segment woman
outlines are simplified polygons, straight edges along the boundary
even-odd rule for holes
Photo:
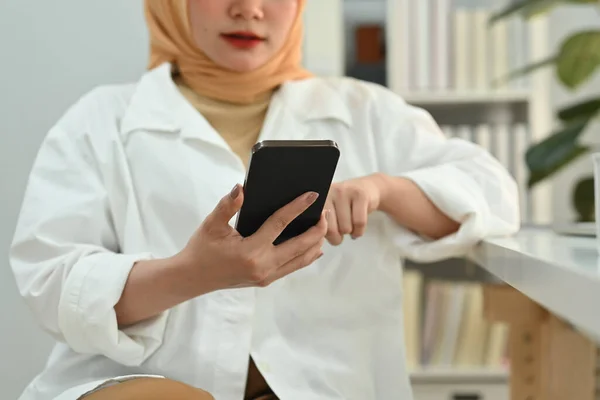
[[[505,170],[482,149],[466,141],[447,140],[426,112],[412,107],[382,87],[349,79],[316,79],[300,67],[303,0],[147,0],[146,11],[152,42],[151,69],[134,85],[100,87],[75,104],[47,135],[33,167],[11,251],[12,266],[21,292],[41,324],[58,342],[44,371],[26,389],[21,400],[122,399],[253,399],[262,396],[285,399],[411,399],[411,393],[404,358],[401,292],[401,257],[427,261],[461,255],[483,237],[515,233],[519,220],[515,184]],[[316,199],[310,192],[282,209],[253,236],[244,240],[228,224],[244,202],[241,186],[251,145],[263,139],[332,139],[339,144],[342,154],[327,206],[329,212],[312,230],[278,247],[271,244],[282,228]]]

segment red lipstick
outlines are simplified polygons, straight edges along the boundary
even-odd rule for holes
[[[262,43],[265,39],[252,32],[241,31],[232,32],[223,34],[222,35],[223,38],[234,47],[242,49],[250,49],[255,47]]]

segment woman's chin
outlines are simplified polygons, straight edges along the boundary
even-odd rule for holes
[[[254,54],[241,54],[243,55],[238,55],[221,60],[219,64],[223,67],[230,70],[237,72],[244,73],[251,72],[259,68],[264,65],[268,61],[263,57],[259,57]]]

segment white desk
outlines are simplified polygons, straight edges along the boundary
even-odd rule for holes
[[[511,392],[513,398],[552,399],[592,399],[595,394],[597,359],[596,344],[600,335],[600,263],[595,238],[562,236],[554,233],[548,229],[532,229],[523,230],[513,237],[485,241],[476,247],[471,256],[478,264],[509,285],[502,288],[490,286],[486,289],[486,315],[491,319],[504,321],[510,324]],[[563,321],[567,321],[579,330],[575,330]]]
[[[480,265],[503,281],[512,286],[554,314],[566,320],[595,337],[600,339],[600,263],[595,238],[566,236],[558,235],[548,229],[524,229],[514,237],[489,240],[478,246],[472,256]]]

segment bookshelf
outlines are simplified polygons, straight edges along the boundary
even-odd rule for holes
[[[408,103],[430,111],[446,135],[473,141],[483,146],[509,169],[519,184],[524,224],[545,225],[552,221],[552,189],[547,182],[530,192],[526,187],[527,172],[524,161],[525,151],[531,142],[540,140],[551,131],[554,119],[550,100],[551,72],[546,70],[504,85],[494,86],[491,81],[517,67],[546,58],[550,55],[547,18],[541,17],[528,23],[511,20],[489,30],[487,20],[493,11],[504,6],[508,0],[308,0],[306,16],[305,63],[307,68],[322,76],[350,76],[382,84],[403,97]],[[479,267],[465,260],[458,259],[425,265],[407,263],[403,281],[405,306],[407,353],[416,400],[455,398],[486,400],[508,400],[508,368],[499,348],[506,345],[506,331],[483,321],[480,291],[483,282],[493,283],[494,279],[482,273]],[[425,340],[431,340],[427,333],[429,297],[433,291],[436,299],[446,298],[455,309],[462,308],[461,316],[445,317],[445,323],[452,325],[452,339],[468,334],[478,345],[480,353],[474,355],[463,349],[460,357],[445,344],[437,344],[426,352],[438,354],[424,356]],[[470,318],[473,325],[469,334],[452,321],[460,318],[463,325],[465,318]],[[423,363],[425,357],[438,361]],[[496,351],[488,349],[493,340]],[[440,331],[449,331],[445,325]],[[453,294],[443,294],[445,289]]]
[[[471,370],[459,371],[452,369],[444,369],[434,370],[431,369],[422,371],[414,371],[411,376],[411,381],[413,388],[414,396],[416,400],[438,400],[442,399],[473,400],[507,400],[511,397],[508,382],[509,379],[506,371],[498,370]]]
[[[438,91],[420,92],[411,92],[402,96],[408,103],[426,108],[432,105],[443,105],[452,108],[457,105],[466,104],[471,105],[476,104],[480,104],[489,106],[497,104],[505,105],[508,104],[516,104],[527,105],[530,101],[531,91],[522,89],[520,90],[506,90],[490,92],[478,92],[442,90]]]
[[[460,370],[453,368],[429,368],[421,370],[414,370],[412,373],[412,381],[416,384],[434,384],[455,383],[458,381],[473,383],[486,383],[491,382],[499,384],[505,384],[508,378],[507,370],[501,369],[468,369]]]
[[[308,0],[305,14],[306,30],[304,58],[306,67],[319,75],[328,76],[347,75],[383,84],[402,96],[408,103],[427,109],[443,127],[462,126],[471,128],[488,123],[498,126],[504,123],[506,163],[519,182],[523,195],[524,223],[546,225],[552,222],[552,190],[550,182],[543,183],[530,192],[526,188],[527,173],[523,160],[524,153],[530,142],[540,140],[552,130],[554,119],[550,96],[552,78],[551,71],[546,70],[497,88],[492,86],[492,81],[516,67],[546,58],[550,54],[547,18],[541,17],[528,23],[510,20],[490,30],[486,24],[489,14],[511,0],[425,0],[417,2],[413,0]],[[380,51],[365,51],[357,32],[362,27]],[[489,150],[497,156],[498,147],[495,140],[482,140],[489,143]],[[381,29],[380,38],[373,39],[377,26]],[[370,57],[369,62],[356,62],[361,57]],[[477,134],[470,134],[472,140]]]

